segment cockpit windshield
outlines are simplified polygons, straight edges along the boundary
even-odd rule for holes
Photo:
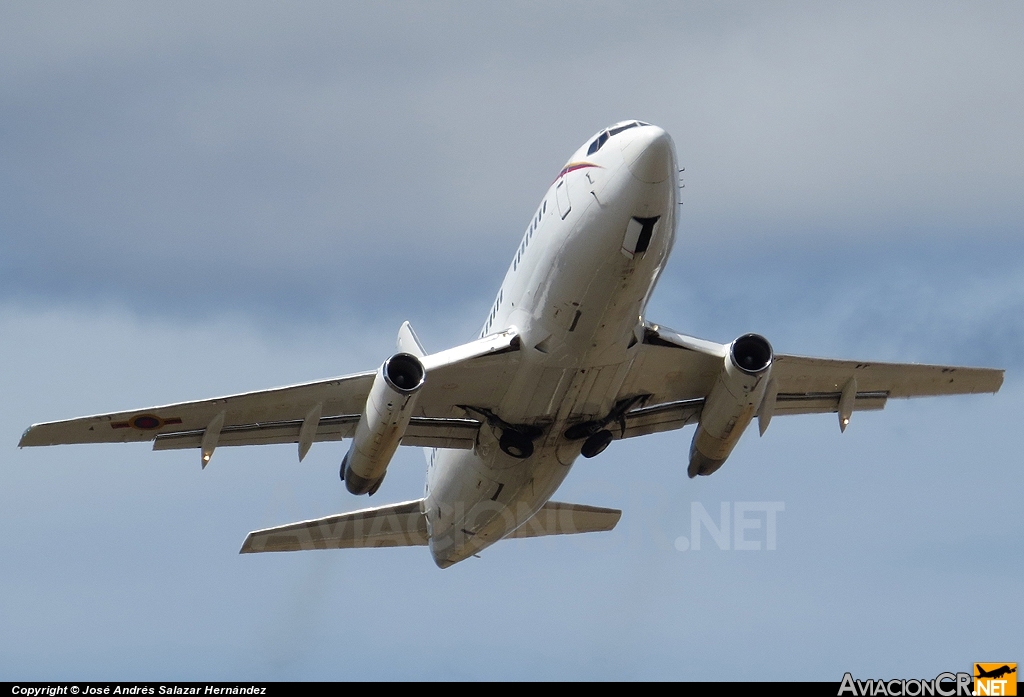
[[[638,126],[639,124],[635,122],[613,128],[608,131],[609,136],[613,136],[625,130]]]
[[[626,130],[639,126],[646,126],[650,124],[642,122],[634,121],[612,127],[602,132],[591,144],[587,154],[591,155],[600,150],[607,141],[609,137],[614,136]]]
[[[607,132],[603,132],[593,141],[588,150],[588,155],[591,155],[598,151],[605,143],[609,136]]]

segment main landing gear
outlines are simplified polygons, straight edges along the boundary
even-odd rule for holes
[[[526,459],[532,455],[534,448],[532,440],[524,434],[514,430],[509,429],[503,431],[499,441],[499,446],[502,451],[511,456],[518,459]]]
[[[625,427],[625,414],[631,409],[648,399],[650,395],[643,394],[621,400],[612,408],[607,416],[601,419],[579,423],[567,428],[563,435],[569,441],[584,440],[580,452],[583,457],[592,458],[602,453],[615,437],[606,427],[611,424],[618,424],[624,433]],[[458,405],[461,409],[482,416],[491,427],[500,431],[499,446],[503,453],[517,459],[528,459],[534,452],[534,441],[543,434],[543,429],[533,425],[508,423],[489,410],[468,405]]]
[[[637,405],[647,399],[650,395],[639,395],[619,401],[606,417],[598,420],[583,422],[569,427],[563,434],[565,438],[572,441],[586,439],[581,448],[581,455],[586,458],[592,458],[603,452],[614,438],[613,433],[606,428],[609,424],[618,423],[623,432],[625,428],[625,413]]]
[[[587,438],[581,449],[581,455],[586,458],[592,458],[600,454],[606,449],[613,439],[613,435],[608,429],[603,429]]]
[[[490,426],[500,430],[499,447],[506,454],[517,459],[525,459],[530,457],[534,451],[533,441],[543,433],[542,429],[533,425],[519,424],[511,424],[506,422],[489,410],[466,405],[458,405],[461,409],[478,414],[484,418]]]

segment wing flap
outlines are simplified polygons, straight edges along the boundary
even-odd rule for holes
[[[838,412],[842,392],[833,392],[829,393],[781,393],[777,395],[774,411],[774,415],[789,415]],[[857,392],[855,397],[853,411],[878,410],[884,409],[887,399],[887,394],[883,392]]]
[[[472,449],[475,444],[481,422],[472,419],[454,418],[443,418],[413,417],[401,441],[401,445],[454,449]]]
[[[218,446],[231,446],[298,443],[302,420],[287,421],[241,425],[226,427],[221,430]],[[329,441],[338,441],[352,436],[360,417],[359,413],[339,416],[321,418],[314,438],[314,442]],[[204,433],[203,429],[156,435],[153,450],[169,450],[193,448],[200,448]]]
[[[428,533],[426,519],[421,509],[423,500],[419,499],[401,503],[366,509],[254,531],[248,534],[240,550],[239,554],[323,549],[338,549],[407,546],[420,546],[428,544]]]
[[[611,429],[616,439],[623,439],[679,429],[699,421],[704,402],[703,398],[655,405],[629,411],[625,415],[625,429]],[[775,416],[822,413],[834,413],[838,411],[841,392],[830,393],[778,394],[774,411]],[[887,402],[887,394],[883,392],[857,392],[853,411],[882,410]]]
[[[624,417],[624,429],[617,430],[613,428],[613,434],[618,438],[628,438],[678,429],[698,421],[703,407],[704,399],[692,399],[655,405],[632,410],[626,413]]]
[[[612,530],[621,517],[621,510],[584,505],[549,501],[533,516],[506,537],[506,539],[535,537],[553,535],[606,531]]]
[[[470,419],[435,419],[423,417],[413,417],[401,442],[402,445],[456,449],[473,449],[480,422]],[[222,429],[218,446],[236,446],[299,443],[302,420],[234,426]],[[360,417],[359,413],[321,418],[313,442],[339,441],[353,436]],[[170,450],[196,448],[201,447],[204,431],[198,430],[156,435],[153,450]]]

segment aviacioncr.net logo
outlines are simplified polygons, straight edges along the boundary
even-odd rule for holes
[[[974,674],[975,686],[973,694],[978,697],[999,696],[1015,696],[1017,692],[1017,663],[974,663]]]
[[[932,680],[918,679],[895,679],[885,680],[877,679],[859,680],[855,679],[848,671],[843,677],[837,697],[848,695],[855,697],[876,697],[880,696],[897,697],[972,697],[971,683],[972,679],[971,673],[961,672],[942,672]]]

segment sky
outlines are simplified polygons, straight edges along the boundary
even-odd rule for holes
[[[1024,396],[1024,43],[1024,6],[1017,3],[267,3],[0,3],[0,445],[0,680],[561,679],[755,679],[928,678],[978,662],[1023,660],[1024,526],[1017,511],[1023,483],[1016,407]],[[579,461],[554,498],[624,510],[613,533],[501,542],[443,572],[422,548],[238,556],[248,530],[365,507],[337,478],[346,443],[318,443],[300,465],[293,446],[220,449],[205,472],[193,452],[151,452],[145,444],[15,448],[30,423],[245,391],[367,370],[390,356],[400,322],[409,319],[430,351],[463,343],[478,330],[535,206],[569,155],[599,128],[633,117],[660,125],[672,135],[684,173],[676,248],[646,313],[651,321],[722,343],[751,330],[766,335],[779,353],[1003,367],[1007,378],[999,394],[891,402],[883,412],[859,413],[841,436],[834,415],[775,419],[763,438],[747,432],[722,470],[694,481],[684,475],[692,429],[615,443],[597,459]],[[766,517],[745,533],[761,550],[721,549],[704,529],[701,550],[689,548],[692,510],[713,518],[745,501],[778,505],[776,549],[767,550]],[[420,497],[425,465],[419,450],[402,448],[374,505]]]

